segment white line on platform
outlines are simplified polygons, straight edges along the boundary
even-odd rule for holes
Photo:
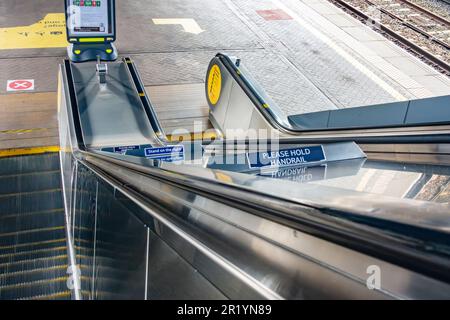
[[[176,18],[178,19],[152,19],[154,24],[157,25],[181,25],[183,28],[185,32],[195,34],[197,35],[205,31],[205,30],[202,29],[194,19],[188,19],[184,18],[182,19]]]

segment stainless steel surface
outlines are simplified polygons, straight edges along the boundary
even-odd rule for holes
[[[131,193],[126,189],[117,185],[114,181],[109,179],[103,174],[98,171],[94,171],[99,176],[115,188],[124,194],[141,208],[151,215],[150,220],[153,219],[157,220],[156,228],[159,235],[175,249],[180,255],[197,269],[201,270],[202,275],[217,286],[218,281],[222,284],[221,291],[226,293],[227,297],[234,298],[278,298],[278,296],[254,280],[232,264],[200,242],[196,239],[191,234],[187,233],[171,220],[166,218],[167,212],[158,210],[159,207],[154,205],[150,206],[138,196]],[[183,208],[175,203],[172,203],[176,210],[172,213],[183,213]],[[211,273],[219,279],[210,279]],[[144,217],[143,222],[148,223],[149,219]]]
[[[211,60],[209,69],[214,65],[219,66],[222,76],[222,90],[219,101],[214,105],[210,105],[210,119],[214,126],[223,133],[226,139],[245,139],[260,134],[264,139],[268,136],[289,140],[301,140],[305,143],[319,139],[351,139],[355,141],[362,139],[382,137],[416,137],[419,141],[421,135],[439,135],[444,136],[450,134],[450,127],[446,124],[431,125],[397,126],[364,129],[352,128],[344,130],[308,130],[300,131],[293,128],[278,106],[266,95],[242,64],[234,71],[237,75],[250,89],[255,90],[262,99],[260,102],[253,102],[232,76],[221,60],[216,57]],[[235,62],[236,58],[230,58],[231,63]]]
[[[69,223],[74,246],[87,240],[91,246],[86,251],[88,270],[88,285],[81,281],[80,285],[97,298],[101,297],[96,291],[104,293],[114,288],[128,296],[144,298],[173,296],[168,288],[182,278],[170,277],[162,267],[164,259],[171,260],[190,286],[200,289],[199,295],[208,297],[286,299],[341,298],[353,299],[366,298],[375,299],[450,298],[450,286],[447,272],[449,260],[445,253],[450,227],[448,217],[449,205],[394,197],[324,185],[314,179],[307,183],[277,179],[216,169],[204,169],[204,162],[192,165],[152,161],[148,159],[96,151],[78,151],[78,141],[74,139],[75,127],[70,112],[60,120],[65,121],[62,147],[72,172],[70,177],[65,176]],[[100,238],[101,233],[110,231],[114,234],[129,235],[131,240],[117,240],[120,244],[131,245],[126,251],[132,252],[133,274],[112,272],[113,278],[132,279],[122,286],[113,281],[99,279],[96,273],[103,258],[98,250],[106,240],[123,239],[119,235]],[[372,290],[367,288],[368,269],[372,266],[378,266],[382,272],[381,288]],[[366,167],[354,163],[356,169],[346,177],[325,174],[325,182],[358,176]],[[353,143],[331,145],[334,154],[348,146],[357,159],[362,153]],[[80,222],[82,215],[79,208],[86,208],[95,214],[84,220],[90,228],[86,230]],[[154,243],[168,249],[159,254],[151,251],[152,239],[161,239]],[[99,211],[108,202],[103,222]],[[187,288],[183,286],[178,293],[189,297]],[[71,108],[69,100],[61,104],[63,108]],[[112,223],[113,218],[124,218],[121,223]],[[86,174],[91,176],[96,185],[85,179]],[[78,186],[85,186],[89,192],[82,193]],[[113,250],[113,257],[118,258],[121,251]],[[246,146],[236,145],[235,150],[245,150]],[[151,261],[161,262],[153,270]],[[115,199],[126,206],[115,204]],[[152,282],[152,277],[157,277],[159,281]]]
[[[210,69],[213,65],[217,65],[221,71],[221,88],[220,97],[217,103],[210,108],[210,119],[213,124],[227,139],[232,138],[238,139],[248,137],[248,129],[262,129],[273,130],[272,126],[259,114],[259,112],[252,102],[220,61],[219,59],[213,59],[210,65]],[[282,123],[288,124],[286,118],[277,119]],[[271,101],[269,97],[265,96],[268,101]],[[237,60],[233,58],[233,64]],[[207,91],[205,96],[208,96]],[[281,111],[279,114],[282,115]]]
[[[108,73],[106,77],[106,83],[102,84],[97,80],[95,63],[81,64],[71,64],[76,91],[77,100],[82,126],[84,141],[87,147],[104,147],[118,145],[130,145],[151,143],[156,140],[155,135],[148,120],[145,116],[145,111],[130,77],[124,62],[108,63]]]
[[[344,298],[374,298],[380,294],[398,298],[417,298],[421,295],[436,294],[445,296],[449,291],[447,285],[434,292],[442,284],[431,279],[384,262],[303,233],[291,228],[220,203],[164,183],[129,171],[121,166],[117,166],[92,156],[85,159],[127,184],[133,183],[140,193],[145,195],[147,200],[140,203],[141,207],[155,217],[155,204],[172,209],[168,210],[177,216],[176,223],[185,235],[191,234],[210,250],[227,259],[235,266],[246,272],[249,278],[284,298],[340,297]],[[379,265],[387,278],[381,292],[372,291],[365,288],[364,275],[368,266],[373,264]],[[179,249],[179,253],[188,252],[182,242],[173,239],[168,241]],[[222,283],[219,278],[211,277],[210,281],[220,288],[226,284],[230,284],[229,280]],[[202,265],[194,265],[202,273],[213,272],[214,267],[208,264],[208,268],[202,269]],[[170,229],[175,228],[164,216],[158,216],[159,220]],[[119,189],[129,196],[135,197],[124,186]],[[193,238],[190,243],[198,249],[199,244]],[[256,186],[257,179],[251,178],[256,180],[250,185]],[[312,210],[305,207],[305,213]],[[185,212],[181,216],[175,212]],[[433,293],[424,288],[432,288]],[[285,251],[286,246],[291,250]],[[195,264],[196,259],[190,261]],[[211,238],[212,233],[216,235]]]
[[[96,156],[102,158],[160,178],[169,179],[175,183],[188,183],[192,187],[201,186],[223,196],[233,199],[237,191],[232,188],[223,189],[223,186],[232,186],[240,189],[267,195],[271,195],[284,200],[320,209],[331,208],[364,216],[379,218],[383,217],[391,221],[395,221],[418,226],[422,228],[436,228],[436,230],[446,230],[449,225],[448,214],[450,210],[450,204],[440,204],[397,198],[390,196],[381,197],[375,194],[353,190],[347,190],[336,187],[317,186],[273,179],[228,171],[208,169],[199,166],[181,165],[162,162],[159,168],[153,167],[153,161],[141,158],[115,156],[111,157],[106,153],[100,153]]]
[[[413,154],[442,154],[440,155],[450,154],[450,143],[446,143],[434,144],[430,143],[416,144],[409,143],[405,144],[384,144],[383,145],[377,144],[361,144],[361,147],[368,152],[376,152]]]
[[[106,82],[106,76],[108,72],[108,68],[106,63],[103,63],[103,65],[100,61],[100,56],[97,56],[97,61],[96,68],[97,74],[99,81],[100,84],[105,84]]]

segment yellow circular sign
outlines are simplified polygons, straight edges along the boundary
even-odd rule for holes
[[[220,97],[221,91],[222,80],[221,73],[220,69],[218,65],[213,65],[209,73],[207,86],[208,90],[208,97],[211,104],[214,105],[217,103]]]

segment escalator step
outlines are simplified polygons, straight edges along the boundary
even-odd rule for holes
[[[0,254],[4,254],[7,250],[18,246],[25,245],[29,245],[38,244],[44,242],[65,238],[65,227],[59,225],[59,227],[36,229],[23,231],[12,233],[4,234],[0,235]]]
[[[4,273],[0,275],[0,288],[5,286],[9,286],[18,284],[22,283],[38,281],[52,279],[52,278],[67,277],[68,266],[66,262],[66,264],[51,266],[47,267],[30,269],[26,269],[8,273]]]
[[[59,153],[14,157],[0,159],[0,299],[71,299],[71,292],[67,285],[68,273],[68,256],[66,244],[66,232],[61,183]]]
[[[12,254],[28,253],[33,252],[38,250],[55,248],[61,246],[66,245],[66,239],[64,233],[64,237],[62,237],[51,239],[38,241],[31,243],[27,243],[17,244],[2,246],[0,244],[0,256]]]
[[[39,172],[19,175],[7,176],[0,176],[0,194],[13,194],[29,192],[33,192],[43,190],[47,190],[51,189],[60,188],[61,183],[60,170],[55,170],[57,171]]]
[[[34,219],[35,217],[39,218],[39,215],[52,213],[64,215],[64,209],[62,208],[58,208],[49,210],[42,211],[38,211],[24,212],[8,214],[0,214],[0,224],[2,223],[3,219],[8,219],[20,217],[25,219],[28,218]]]
[[[0,255],[0,264],[17,262],[21,261],[25,261],[27,260],[45,258],[52,257],[64,254],[68,251],[66,246],[58,246],[60,247],[38,249],[31,251],[19,252]]]
[[[68,290],[67,282],[67,278],[65,275],[64,277],[42,280],[32,282],[28,282],[10,285],[0,286],[0,299],[10,300],[13,299],[26,299],[30,297],[41,296],[46,295],[50,295],[54,294],[58,292],[63,292]]]
[[[60,169],[59,160],[59,153],[47,153],[49,154],[33,155],[14,157],[0,158],[0,176],[8,175],[23,174],[37,172],[52,171]]]
[[[54,189],[40,192],[35,192],[0,196],[0,216],[33,212],[40,211],[46,211],[63,208],[61,189]]]
[[[68,259],[67,254],[50,257],[35,259],[28,260],[15,262],[11,262],[5,263],[0,265],[0,280],[4,276],[18,272],[27,272],[28,270],[43,269],[63,265],[67,265]]]
[[[36,229],[63,226],[65,222],[63,212],[59,211],[46,211],[48,212],[43,212],[38,215],[14,215],[6,217],[0,218],[0,235],[2,234],[16,232],[24,230]]]
[[[56,293],[46,295],[34,296],[29,297],[25,298],[17,299],[20,300],[70,300],[72,295],[71,291],[67,290],[67,291],[56,292]]]

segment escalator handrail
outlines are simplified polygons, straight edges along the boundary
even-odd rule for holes
[[[321,128],[317,129],[303,128],[295,128],[289,122],[282,119],[283,117],[274,112],[262,95],[256,90],[246,78],[228,55],[222,53],[218,53],[215,58],[219,60],[247,96],[252,102],[257,110],[270,125],[281,132],[301,138],[308,141],[309,137],[300,135],[307,133],[315,133],[320,134],[332,132],[355,132],[355,136],[350,138],[332,137],[314,137],[315,140],[320,139],[324,141],[351,141],[369,143],[410,143],[414,142],[419,143],[440,143],[450,141],[450,137],[448,123],[422,124],[386,125],[387,126],[339,128]],[[419,132],[419,136],[404,134],[401,132],[393,132],[389,136],[382,135],[368,136],[361,130],[371,130],[375,129],[386,130],[390,130],[400,128],[422,128],[431,126],[436,127],[436,133],[423,135]],[[215,63],[213,58],[211,64]]]
[[[160,141],[162,145],[166,144],[168,141],[167,137],[161,125],[157,116],[154,108],[147,93],[146,92],[145,87],[138,70],[133,62],[130,57],[124,57],[122,60],[125,65],[130,77],[134,84],[137,91],[136,93],[140,99],[148,119],[150,123],[155,134]]]
[[[63,70],[65,71],[65,75],[67,82],[69,98],[71,104],[70,109],[73,124],[77,143],[77,147],[81,150],[86,150],[86,146],[84,142],[84,138],[83,133],[81,126],[81,118],[78,106],[78,102],[76,94],[74,81],[73,74],[71,66],[71,63],[69,59],[64,59],[64,66]]]
[[[181,228],[175,223],[148,205],[149,204],[141,199],[145,198],[130,190],[129,185],[125,184],[122,184],[105,171],[97,167],[88,161],[82,159],[78,159],[81,163],[103,180],[119,191],[135,204],[174,232],[180,237],[210,259],[219,265],[225,270],[236,277],[256,292],[262,298],[273,300],[282,300],[283,298],[275,292],[262,284],[234,265],[222,256],[209,248],[200,241]],[[135,216],[145,225],[149,222],[143,221],[139,216]]]
[[[127,170],[131,170],[150,178],[159,180],[204,196],[247,211],[270,220],[295,228],[306,233],[369,255],[373,256],[446,282],[450,283],[450,265],[447,257],[418,248],[422,241],[411,241],[411,239],[395,237],[389,228],[403,228],[405,235],[419,232],[421,236],[429,237],[438,235],[438,240],[448,244],[449,233],[444,230],[428,229],[423,226],[409,225],[374,217],[360,215],[331,208],[320,207],[298,201],[289,200],[240,186],[202,177],[197,177],[177,171],[172,171],[154,167],[148,167],[120,159],[118,155],[111,156],[101,152],[88,152],[80,151],[79,158],[89,163],[90,156],[105,163],[114,163]],[[106,165],[101,169],[114,177],[113,171]],[[432,204],[428,204],[428,209],[435,208],[442,211],[442,207]],[[387,230],[380,228],[379,222],[382,222]],[[412,206],[404,209],[418,211]],[[384,210],[380,210],[377,214],[381,214]]]
[[[76,135],[81,150],[73,152],[76,158],[89,162],[89,157],[93,157],[106,163],[115,163],[126,169],[135,171],[154,179],[160,180],[222,202],[233,207],[238,207],[285,225],[292,226],[307,233],[352,249],[366,253],[421,272],[450,283],[450,276],[448,259],[417,250],[414,246],[418,244],[409,240],[394,238],[387,232],[380,231],[380,226],[373,223],[388,223],[393,228],[403,227],[409,231],[422,232],[424,236],[439,233],[448,238],[448,234],[442,230],[384,219],[378,219],[363,212],[357,212],[358,206],[354,208],[356,212],[342,210],[342,208],[324,205],[304,198],[295,200],[257,190],[251,190],[247,187],[233,183],[225,183],[219,179],[206,178],[180,172],[180,168],[172,167],[168,164],[165,169],[145,166],[123,160],[120,156],[94,151],[84,151],[81,138]],[[444,211],[438,205],[426,204],[432,215]],[[377,204],[378,214],[388,213],[388,207],[381,202]],[[228,174],[232,177],[245,176],[241,174],[216,171],[222,174]],[[420,208],[409,206],[404,209],[413,211],[417,213]],[[80,119],[75,115],[73,121],[75,125],[80,124]],[[106,166],[105,171],[112,175],[111,169]],[[72,105],[72,112],[79,110]],[[214,172],[214,170],[200,168],[202,170]]]
[[[267,108],[263,107],[268,104],[265,100],[249,82],[243,75],[235,64],[228,55],[221,53],[217,53],[216,57],[223,65],[228,71],[229,73],[238,84],[255,106],[257,109],[272,126],[277,129],[283,132],[290,133],[296,132],[297,131],[287,123],[283,123],[278,115],[273,112],[271,108]]]

